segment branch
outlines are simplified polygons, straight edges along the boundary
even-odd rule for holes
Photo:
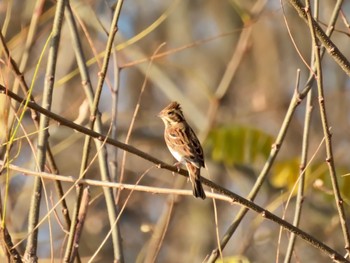
[[[326,49],[327,51],[331,56],[338,64],[344,71],[346,74],[350,76],[350,63],[338,48],[331,40],[315,20],[315,19],[311,17],[310,20],[313,28],[318,39]],[[289,0],[290,3],[295,9],[299,15],[304,21],[307,25],[309,23],[307,13],[305,7],[299,0]]]
[[[309,0],[306,1],[307,5],[306,12],[310,30],[315,57],[315,62],[317,69],[317,85],[320,113],[324,136],[325,137],[326,153],[326,160],[328,167],[333,189],[333,191],[339,216],[340,223],[343,233],[345,244],[345,248],[349,255],[350,249],[350,239],[349,230],[347,225],[345,211],[337,179],[333,154],[331,136],[330,129],[327,116],[324,96],[323,81],[323,75],[321,63],[320,52],[320,48],[317,41],[316,36],[316,30],[314,26],[313,20],[310,9]]]
[[[58,51],[61,30],[65,4],[65,0],[58,0],[52,30],[52,35],[48,57],[48,58],[42,104],[47,110],[51,109],[53,91]],[[24,257],[26,262],[37,262],[37,253],[38,231],[37,226],[39,219],[42,186],[42,182],[40,178],[36,178],[34,184],[28,218],[28,233],[30,233],[28,238]],[[38,166],[38,171],[43,171],[45,168],[46,158],[49,134],[46,128],[49,123],[49,118],[46,116],[41,116],[40,120],[37,152]]]
[[[270,220],[278,224],[290,232],[293,233],[313,246],[321,250],[332,259],[336,261],[350,263],[350,262],[337,252],[300,229],[293,226],[293,225],[270,212],[264,209],[252,202],[228,190],[205,178],[201,177],[200,179],[202,183],[206,185],[229,198],[233,202],[237,203],[260,214],[265,218]],[[76,124],[56,114],[51,112],[32,102],[28,102],[28,107],[35,110],[60,123],[60,124],[78,131],[84,134],[103,141],[111,145],[113,145],[123,150],[127,151],[151,162],[156,164],[158,168],[163,168],[188,177],[188,172],[182,169],[178,171],[177,167],[169,165],[148,154],[133,147],[107,137],[106,136],[88,129],[82,126]],[[25,100],[7,89],[0,84],[0,93],[6,94],[13,99],[21,103]],[[117,185],[117,183],[108,183],[110,184]],[[41,175],[46,173],[40,173]]]
[[[316,248],[321,250],[333,260],[339,262],[350,263],[350,262],[337,252],[313,237],[302,230],[296,227],[272,213],[266,210],[252,202],[222,187],[207,179],[201,178],[206,185],[210,184],[210,186],[223,193],[223,195],[209,192],[206,193],[208,197],[223,200],[228,202],[231,204],[236,203],[258,213],[263,217],[278,224],[288,231],[295,234],[295,235],[304,240]],[[55,180],[60,180],[64,182],[70,182],[74,184],[80,184],[82,183],[95,186],[121,188],[132,190],[144,191],[146,192],[168,194],[170,193],[175,194],[184,194],[191,196],[191,190],[179,190],[159,188],[139,185],[134,185],[109,182],[104,182],[96,180],[84,179],[79,178],[77,179],[71,176],[53,174],[42,172],[35,172],[13,165],[8,165],[9,169],[26,174],[28,174],[46,179]],[[0,165],[4,165],[4,162],[0,160]]]
[[[71,31],[73,45],[77,62],[82,80],[84,90],[89,103],[91,115],[91,120],[88,127],[98,132],[102,132],[102,124],[100,116],[98,113],[98,105],[106,73],[115,35],[117,31],[117,24],[123,1],[118,1],[111,26],[103,64],[99,75],[100,77],[95,97],[87,67],[85,63],[86,60],[83,53],[83,49],[80,41],[78,31],[70,5],[67,3],[66,19]],[[94,140],[97,150],[98,148],[99,167],[102,180],[110,180],[110,176],[108,168],[107,155],[107,150],[103,143],[98,140]],[[123,255],[121,238],[118,224],[112,231],[112,240],[115,258],[118,262],[123,262]],[[118,212],[114,202],[113,193],[108,189],[104,189],[104,193],[108,211],[109,219],[111,226],[116,220],[117,214]],[[80,202],[76,202],[70,231],[71,231],[67,244],[65,258],[67,259],[71,258],[71,254],[75,233],[74,235],[76,221],[78,216]],[[90,146],[91,137],[87,136],[84,143],[84,147],[81,164],[81,174],[83,174],[87,167],[87,164],[90,151]],[[78,201],[83,193],[83,187],[78,187]]]

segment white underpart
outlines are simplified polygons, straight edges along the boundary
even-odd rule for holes
[[[179,162],[183,164],[185,164],[185,159],[183,158],[182,157],[177,151],[175,151],[169,147],[168,148],[169,150],[175,159]]]

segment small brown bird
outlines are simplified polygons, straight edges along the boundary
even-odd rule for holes
[[[200,171],[201,167],[205,167],[203,152],[201,145],[197,137],[185,119],[180,106],[177,102],[172,102],[157,115],[161,118],[165,125],[164,138],[169,150],[175,159],[180,163],[185,164],[186,167],[189,173],[189,177],[192,184],[193,194],[195,197],[199,197],[205,200],[206,196],[199,178],[200,178]]]

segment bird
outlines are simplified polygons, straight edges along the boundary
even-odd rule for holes
[[[203,151],[202,147],[196,135],[186,120],[183,113],[180,105],[178,102],[174,101],[164,108],[158,115],[163,121],[165,126],[164,133],[164,138],[169,151],[178,162],[176,165],[182,164],[186,166],[192,186],[193,193],[194,197],[205,199],[206,197],[200,178],[200,173],[201,167],[205,167]]]

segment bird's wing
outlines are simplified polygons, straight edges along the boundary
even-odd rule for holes
[[[180,123],[180,124],[168,128],[168,135],[167,144],[182,156],[185,160],[190,162],[194,164],[198,167],[204,167],[204,160],[203,151],[200,143],[197,137],[191,128],[187,125]]]

